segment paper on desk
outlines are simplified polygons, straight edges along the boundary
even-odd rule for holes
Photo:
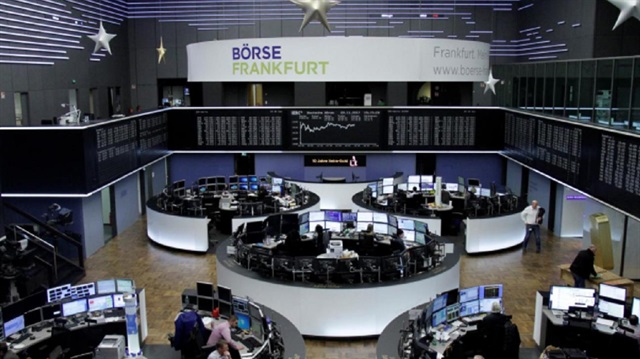
[[[452,243],[445,243],[445,252],[446,254],[450,254],[454,253],[454,244]]]

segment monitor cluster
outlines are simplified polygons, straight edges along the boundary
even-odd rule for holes
[[[108,310],[114,308],[120,308],[125,307],[124,294],[135,292],[135,285],[132,279],[109,279],[75,286],[68,284],[37,293],[2,308],[2,332],[0,338],[7,337],[34,324],[59,317],[72,317],[82,313]]]
[[[595,288],[581,288],[561,286],[551,286],[549,300],[549,309],[561,311],[581,311],[593,313],[597,313],[602,316],[614,319],[621,319],[625,317],[625,310],[627,294],[626,288],[609,285],[605,283],[600,283],[597,291]],[[640,298],[633,297],[631,308],[631,314],[640,315]]]
[[[481,313],[488,313],[492,311],[492,306],[497,302],[502,307],[503,288],[502,284],[493,284],[460,289],[454,289],[440,294],[425,307],[422,314],[422,328],[427,329],[457,320],[460,318],[474,316]]]
[[[230,287],[218,286],[216,291],[213,284],[209,282],[197,282],[196,291],[196,298],[187,298],[190,302],[186,304],[197,305],[198,310],[204,313],[212,313],[218,307],[219,313],[222,317],[227,318],[232,314],[232,295]]]
[[[300,233],[306,233],[314,230],[318,224],[333,232],[342,232],[348,225],[352,225],[359,231],[366,231],[370,225],[373,225],[373,231],[378,234],[387,235],[396,235],[399,228],[402,229],[405,235],[405,241],[414,241],[420,244],[425,244],[429,231],[427,223],[415,220],[399,218],[395,216],[384,213],[365,211],[354,212],[348,211],[329,210],[325,211],[315,211],[301,214],[299,217]]]
[[[382,178],[376,182],[368,185],[369,190],[372,198],[376,198],[381,195],[392,195],[398,191],[413,192],[424,192],[431,193],[435,191],[435,175],[411,175],[407,177],[407,181],[402,183],[394,183],[394,178]],[[471,190],[479,196],[488,197],[493,197],[497,195],[497,188],[495,183],[491,183],[490,188],[483,188],[479,179],[475,178],[470,178],[466,179],[458,175],[457,182],[442,182],[441,189],[453,193],[463,194]]]

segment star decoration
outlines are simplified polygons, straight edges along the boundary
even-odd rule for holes
[[[619,9],[620,9],[620,13],[612,31],[631,17],[635,17],[636,19],[640,20],[640,0],[607,0]]]
[[[330,26],[327,19],[327,14],[330,9],[340,3],[340,1],[334,0],[288,0],[299,7],[305,11],[305,15],[299,31],[300,32],[304,29],[309,22],[313,20],[318,20],[330,33],[331,31]]]
[[[495,84],[499,82],[501,80],[493,78],[492,74],[492,70],[490,68],[489,76],[488,80],[484,82],[485,86],[484,92],[486,95],[486,93],[490,88],[494,95],[496,94],[495,89]]]
[[[116,35],[114,34],[108,34],[104,28],[102,21],[101,20],[99,30],[97,34],[93,35],[86,35],[96,43],[93,51],[94,55],[100,48],[105,48],[110,55],[112,54],[109,43]]]
[[[158,63],[159,65],[162,60],[162,62],[166,62],[165,57],[167,49],[163,47],[163,39],[161,36],[160,41],[160,47],[156,49],[158,53]]]

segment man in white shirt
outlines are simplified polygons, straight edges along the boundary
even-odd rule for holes
[[[228,344],[226,343],[221,341],[216,344],[216,350],[215,350],[209,355],[207,359],[230,359],[231,357],[229,350]]]
[[[526,231],[523,243],[523,253],[526,251],[528,244],[529,239],[532,234],[534,235],[536,243],[536,253],[540,253],[541,246],[540,237],[540,224],[542,223],[542,219],[545,212],[543,208],[538,206],[538,200],[533,200],[530,206],[527,206],[521,213],[521,217],[524,222],[526,227]]]

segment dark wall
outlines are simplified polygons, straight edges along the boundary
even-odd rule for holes
[[[168,159],[169,183],[184,179],[188,186],[201,177],[218,176],[228,176],[234,174],[234,154],[173,154]]]
[[[436,170],[435,174],[442,177],[443,182],[457,182],[457,177],[461,176],[465,178],[476,178],[480,179],[483,188],[488,188],[491,182],[495,182],[499,186],[503,184],[503,161],[502,157],[496,154],[436,154]]]

